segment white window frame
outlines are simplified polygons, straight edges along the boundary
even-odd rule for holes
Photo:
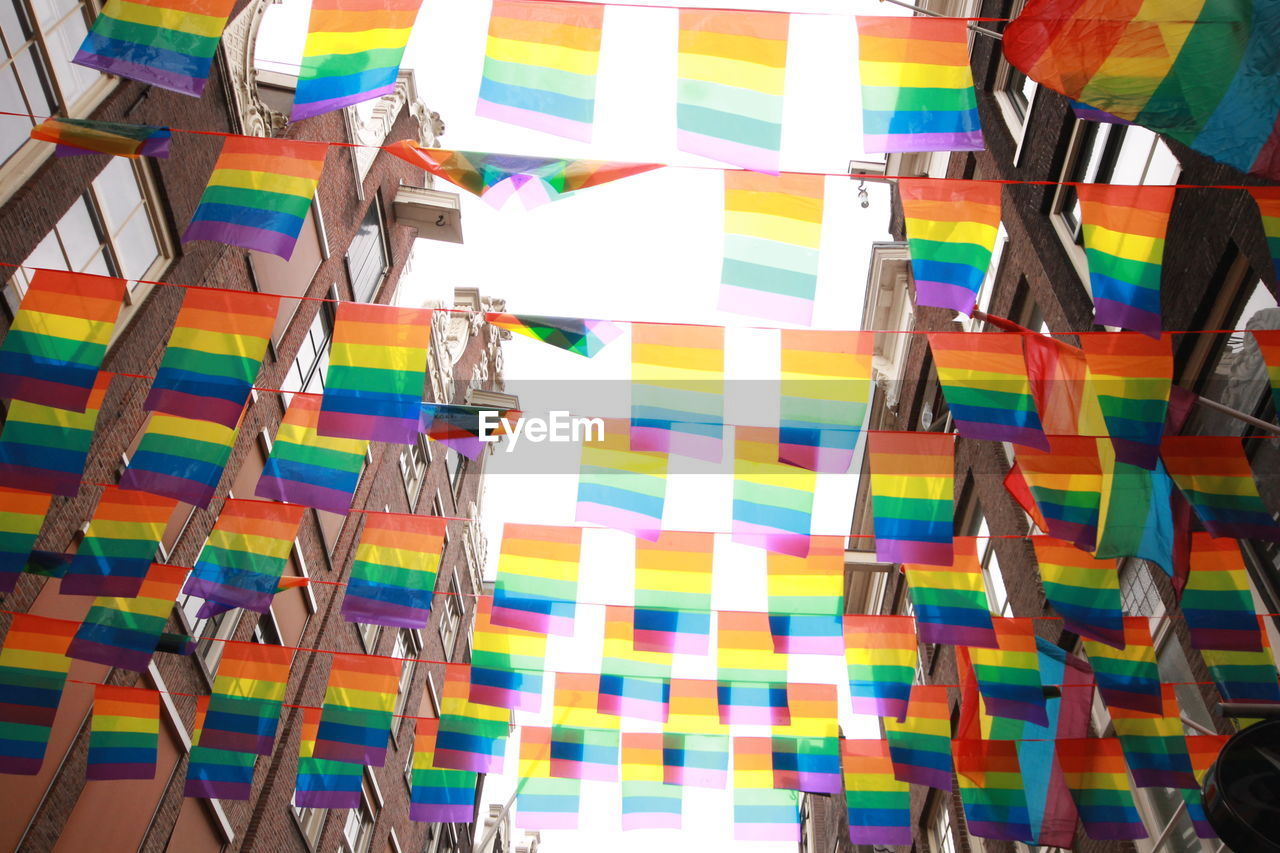
[[[441,609],[441,615],[438,625],[439,634],[442,644],[445,661],[453,661],[458,637],[466,617],[466,608],[462,601],[461,589],[455,569],[450,574],[447,593]]]
[[[382,798],[369,769],[365,768],[363,776],[360,803],[358,807],[348,810],[342,831],[341,850],[345,853],[369,853],[382,805]]]
[[[947,798],[939,793],[935,795],[935,804],[929,818],[928,824],[929,846],[934,853],[958,853],[959,849],[948,805]]]

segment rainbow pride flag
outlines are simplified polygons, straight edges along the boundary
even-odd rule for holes
[[[510,711],[471,702],[469,696],[471,685],[471,668],[469,664],[445,664],[445,683],[441,692],[440,721],[432,764],[437,767],[484,773],[502,773],[505,746],[511,719]]]
[[[630,422],[624,419],[604,419],[603,434],[598,438],[589,435],[582,443],[575,520],[630,532],[636,537],[653,541],[660,537],[665,499],[668,458],[666,453],[634,451],[630,449]]]
[[[1198,436],[1164,436],[1160,451],[1168,472],[1211,536],[1222,538],[1280,540],[1280,529],[1260,497],[1249,462],[1238,437]]]
[[[1009,740],[968,740],[954,742],[952,746],[960,796],[970,834],[983,838],[1034,843],[1038,840],[1031,828],[1022,770],[1018,759],[1017,742]]]
[[[1098,450],[1098,439],[1084,436],[1057,435],[1051,438],[1046,452],[1025,448],[1017,450],[1017,465],[1033,499],[1047,525],[1047,532],[1056,539],[1069,542],[1082,551],[1092,551],[1097,541],[1104,481]]]
[[[1040,421],[1027,372],[1020,336],[1004,333],[931,333],[928,337],[941,388],[960,435],[968,438],[995,441],[1007,441],[1048,452],[1049,445]]]
[[[24,569],[41,529],[52,500],[51,495],[14,489],[0,488],[0,595],[11,593]]]
[[[166,527],[176,507],[174,500],[108,485],[103,490],[93,516],[75,555],[71,558],[59,589],[61,594],[132,598],[138,594],[150,567]]]
[[[785,725],[790,721],[787,697],[788,656],[775,652],[767,613],[720,611],[717,615],[717,670],[720,719],[724,724]]]
[[[677,110],[677,149],[759,172],[777,173],[778,169],[788,38],[789,16],[781,13],[681,8],[679,28]]]
[[[379,767],[384,766],[403,662],[396,658],[369,655],[333,654],[313,755],[320,758]]]
[[[516,797],[516,827],[528,829],[576,829],[578,824],[579,799],[581,782],[577,779],[556,779],[552,774],[553,753],[552,730],[546,727],[521,726],[518,767],[519,779]]]
[[[727,781],[729,750],[728,727],[721,723],[717,681],[673,679],[671,683],[670,712],[664,730],[663,752],[664,782],[670,785],[723,789]]]
[[[1271,388],[1273,408],[1280,412],[1280,330],[1250,330],[1257,345],[1259,353],[1264,363]]]
[[[31,776],[39,773],[71,662],[65,653],[77,627],[76,622],[15,612],[0,651],[0,684],[5,700],[0,706],[0,773]]]
[[[1210,840],[1218,840],[1217,834],[1208,820],[1204,807],[1201,788],[1205,776],[1226,743],[1230,738],[1230,734],[1188,737],[1187,744],[1193,771],[1200,785],[1195,789],[1181,789],[1179,792],[1187,806],[1187,815],[1193,824],[1197,837]]]
[[[774,789],[773,755],[771,739],[763,737],[733,737],[733,783],[734,841],[756,841],[799,842],[801,838],[799,795],[796,791]]]
[[[1229,539],[1213,539],[1208,533],[1196,532],[1191,535],[1190,570],[1180,603],[1190,634],[1192,644],[1196,649],[1250,652],[1262,651],[1262,637],[1255,624],[1255,610],[1247,572],[1237,541]]]
[[[734,542],[764,548],[770,552],[804,559],[809,554],[811,516],[816,480],[816,473],[780,462],[779,431],[768,428],[736,426],[734,432],[734,478],[732,512],[732,538]]]
[[[1160,287],[1166,230],[1175,195],[1174,187],[1150,186],[1117,186],[1083,182],[1076,187],[1080,203],[1083,238],[1095,308],[1094,323],[1131,329],[1158,339],[1162,328]],[[1081,337],[1087,342],[1091,335]]]
[[[859,53],[859,77],[862,87],[864,150],[869,153],[893,152],[982,150],[984,146],[968,52],[968,34],[964,20],[921,17],[858,17]]]
[[[420,407],[418,429],[419,433],[472,460],[478,459],[490,445],[481,436],[496,436],[500,439],[512,422],[518,420],[521,414],[518,410],[505,410],[472,406],[422,402]],[[496,415],[499,421],[507,424],[482,425],[482,417],[487,419]]]
[[[161,638],[189,569],[152,563],[134,597],[100,597],[95,600],[77,630],[66,653],[69,657],[141,672],[146,671]]]
[[[294,805],[300,808],[359,808],[364,770],[364,766],[358,763],[342,762],[314,757],[314,750],[322,708],[303,707],[297,771],[295,786]],[[415,763],[417,754],[415,744]]]
[[[680,829],[682,813],[682,787],[664,783],[663,761],[664,737],[661,733],[639,732],[623,732],[621,736],[620,768],[621,790],[621,825],[623,830],[648,829]]]
[[[215,749],[266,755],[271,754],[287,686],[294,648],[250,642],[225,642],[202,730],[201,742],[204,746]]]
[[[492,624],[491,615],[495,602],[492,596],[480,596],[478,600],[473,626],[471,680],[469,698],[471,702],[509,709],[537,712],[541,704],[547,639],[545,634]]]
[[[17,400],[10,403],[0,436],[0,487],[75,497],[78,492],[99,413],[111,380],[111,374],[99,373],[82,414]]]
[[[877,561],[895,563],[910,562],[948,567],[953,564],[954,512],[954,436],[941,434],[870,432],[867,445]]]
[[[320,436],[318,431],[321,397],[313,395],[294,394],[272,444],[270,455],[255,490],[257,497],[300,504],[340,514],[348,513],[366,458],[369,440]]]
[[[841,789],[841,772],[839,752],[838,695],[836,685],[791,682],[787,686],[787,699],[790,719],[786,725],[775,725],[772,730],[772,762],[775,788],[838,795]]]
[[[202,95],[210,73],[220,38],[235,5],[234,0],[185,0],[181,2],[152,0],[107,0],[72,60],[76,64],[198,98]]]
[[[31,129],[30,138],[56,143],[55,156],[73,156],[102,153],[134,159],[144,156],[168,158],[171,135],[169,127],[142,125],[54,116],[48,118]]]
[[[1117,565],[1114,559],[1097,560],[1069,543],[1047,536],[1035,536],[1030,538],[1034,547],[1045,597],[1062,618],[1064,628],[1085,638],[1119,648],[1125,645]]]
[[[773,175],[728,170],[724,172],[725,242],[718,310],[805,325],[811,324],[819,269],[819,252],[823,216],[824,176],[787,173]]]
[[[237,430],[217,423],[152,412],[140,442],[119,482],[121,489],[142,491],[201,507],[207,507],[214,497],[235,444]]]
[[[632,324],[631,450],[671,453],[717,463],[722,460],[724,365],[724,327],[682,326],[647,323]]]
[[[783,329],[781,334],[781,388],[779,434],[779,461],[822,473],[843,473],[848,472],[866,414],[871,388],[871,364],[874,335],[866,333]]]
[[[1263,233],[1273,264],[1273,293],[1280,291],[1280,188],[1272,187],[1248,187],[1248,191],[1259,208]]]
[[[554,680],[553,704],[551,722],[552,726],[579,729],[595,729],[617,731],[620,724],[617,716],[599,710],[599,690],[600,676],[594,673],[555,673]],[[554,756],[554,760],[575,760],[573,755],[567,752]]]
[[[1132,123],[1090,105],[1072,99],[1070,104],[1073,115],[1080,120],[1111,124],[1131,125]]]
[[[599,729],[554,725],[551,730],[552,734],[551,751],[551,772],[554,777],[593,781],[618,782],[618,773],[620,732],[616,729]]]
[[[1174,684],[1160,684],[1158,688],[1157,701],[1154,712],[1142,712],[1114,706],[1110,707],[1112,720],[1134,783],[1137,787],[1198,788],[1192,769]]]
[[[488,313],[484,316],[488,323],[497,327],[588,358],[593,357],[609,343],[621,336],[623,330],[616,324],[606,320],[599,320],[524,314]],[[541,3],[540,8],[557,5],[553,3]],[[531,4],[521,2],[522,6]]]
[[[341,611],[346,621],[416,629],[427,627],[448,522],[442,518],[390,513],[364,513],[364,526],[351,568]]]
[[[998,647],[994,649],[984,648],[972,648],[968,650],[977,684],[988,714],[1013,719],[1026,721],[1038,726],[1048,726],[1048,720],[1039,664],[1035,628],[1032,619],[997,617],[992,620]]]
[[[1160,678],[1147,617],[1123,617],[1123,645],[1119,648],[1085,638],[1084,647],[1095,673],[1099,693],[1110,710],[1127,709],[1148,714],[1160,714]]]
[[[477,111],[476,115],[585,142],[591,141],[595,102],[596,77],[602,33],[604,6],[599,4],[493,0]]]
[[[913,606],[920,642],[928,644],[944,644],[988,648],[999,648],[993,626],[982,566],[978,554],[977,540],[973,537],[959,537],[955,540],[954,565],[944,567],[904,563],[903,568]]]
[[[12,324],[0,344],[0,398],[84,413],[88,405],[122,305],[126,283],[123,279],[61,271],[37,269],[24,295]]]
[[[709,533],[674,531],[664,531],[654,542],[636,539],[635,568],[635,601],[633,643],[636,651],[645,651],[705,655],[708,650],[711,620],[711,603],[714,536]]]
[[[92,780],[151,779],[155,777],[159,732],[160,694],[157,690],[100,684],[95,684],[85,778]]]
[[[231,429],[237,425],[265,353],[279,308],[279,297],[267,294],[206,288],[188,288],[155,379],[143,405],[144,410],[209,421]]]
[[[253,753],[211,748],[200,743],[211,696],[198,696],[192,735],[192,747],[189,754],[184,796],[246,801],[250,798],[257,755]]]
[[[290,119],[295,122],[364,101],[376,99],[394,91],[401,61],[422,0],[313,0]]]
[[[1256,651],[1222,650],[1206,649],[1201,652],[1210,674],[1223,698],[1229,701],[1275,703],[1280,704],[1280,679],[1265,628],[1261,628],[1258,634],[1261,640],[1261,648]],[[1259,621],[1262,617],[1252,617],[1252,624],[1260,628]]]
[[[1118,461],[1150,470],[1156,466],[1168,406],[1173,367],[1172,341],[1169,337],[1151,339],[1134,333],[1097,333],[1081,335],[1081,341],[1089,369],[1089,384],[1098,401]]]
[[[851,843],[857,845],[910,845],[912,841],[910,791],[909,784],[896,780],[887,742],[881,739],[846,740],[840,741],[846,809]]]
[[[808,556],[797,557],[779,553],[769,553],[766,564],[769,620],[775,651],[779,653],[824,654],[839,655],[844,653],[842,614],[844,610],[844,536],[812,536]]]
[[[902,205],[918,305],[946,308],[970,315],[976,306],[977,295],[988,271],[1001,219],[1001,187],[998,183],[952,180],[900,179],[898,190]],[[924,19],[892,19],[921,23]]]
[[[843,618],[846,662],[854,713],[888,717],[901,721],[906,717],[911,688],[918,663],[918,646],[914,619],[909,616],[845,614]]]
[[[184,592],[219,603],[263,613],[267,612],[291,553],[305,507],[260,501],[227,499],[186,583]]]
[[[209,181],[191,221],[182,237],[183,243],[199,240],[210,240],[290,258],[313,199],[328,149],[327,143],[227,135]]]
[[[1148,837],[1145,827],[1136,809],[1128,781],[1123,754],[1119,740],[1114,738],[1075,738],[1056,741],[1056,756],[1062,768],[1067,786],[1077,807],[1080,820],[1088,837],[1095,840],[1135,840]]]
[[[578,578],[582,531],[578,528],[507,523],[504,527],[493,598],[492,625],[573,637],[578,587]]]
[[[600,713],[666,722],[668,713],[672,657],[671,653],[639,650],[634,647],[634,608],[610,605],[605,608],[604,639],[598,686],[597,708]]]
[[[900,721],[890,717],[884,718],[885,734],[893,767],[894,778],[903,782],[920,784],[947,791],[952,790],[951,727],[947,690],[945,686],[916,684],[911,687],[909,704],[905,719]]]
[[[415,722],[415,735],[411,768],[409,817],[416,822],[466,824],[474,821],[477,776],[474,772],[437,768],[433,763],[440,721],[434,718],[420,717]]]

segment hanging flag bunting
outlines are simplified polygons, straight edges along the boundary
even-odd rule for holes
[[[166,527],[176,507],[176,501],[109,485],[104,487],[92,518],[75,555],[71,558],[59,589],[61,594],[131,598],[137,595],[150,567]]]
[[[1032,523],[1038,528],[1042,530],[1048,529],[1048,523],[1041,512],[1035,500],[1017,459],[1015,458],[1002,482],[1007,493],[1027,515]]]
[[[1263,232],[1273,265],[1272,293],[1280,292],[1280,188],[1270,187],[1247,187],[1259,209]]]
[[[86,767],[86,780],[153,779],[155,775],[159,732],[160,694],[157,690],[99,684],[95,684]]]
[[[563,636],[573,636],[578,587],[578,579],[582,532],[581,528],[506,523],[504,529],[494,590],[491,620],[497,626]]]
[[[1179,602],[1189,630],[1192,645],[1199,650],[1215,650],[1256,652],[1262,649],[1262,635],[1255,624],[1255,610],[1246,569],[1237,540],[1214,539],[1207,533],[1197,532],[1192,534],[1191,555],[1191,571]]]
[[[111,374],[99,373],[83,413],[79,413],[16,400],[10,403],[0,436],[0,486],[72,497],[77,495],[100,410],[111,380]]]
[[[0,487],[0,595],[11,594],[26,566],[52,501],[52,495]]]
[[[169,158],[171,132],[168,127],[131,124],[54,116],[48,118],[31,129],[30,138],[56,143],[55,156],[74,156],[99,153],[136,159],[142,156]]]
[[[796,557],[778,553],[769,553],[766,561],[769,619],[775,653],[823,654],[839,655],[844,652],[842,615],[844,611],[844,536],[812,536],[808,556]]]
[[[679,28],[677,112],[677,149],[755,171],[776,174],[778,169],[788,38],[789,16],[781,13],[681,8]]]
[[[236,605],[210,600],[204,600],[196,614],[196,619],[207,619],[236,608]],[[276,580],[276,586],[272,594],[274,596],[288,589],[301,589],[308,586],[310,582],[308,578],[299,576],[283,576]]]
[[[911,258],[917,305],[954,310],[969,316],[976,306],[977,295],[988,272],[1001,219],[1001,186],[997,183],[951,180],[900,179],[898,189],[904,212],[904,224]],[[917,24],[925,22],[921,19],[889,19]],[[968,73],[968,62],[965,58],[964,69]]]
[[[37,268],[8,330],[0,344],[0,398],[79,412],[86,412],[125,296],[126,283],[123,279]]]
[[[850,839],[854,845],[910,845],[912,841],[910,789],[907,783],[896,780],[887,742],[880,739],[842,740],[840,741],[845,797]]]
[[[1150,470],[1120,462],[1112,462],[1110,474],[1104,473],[1104,485],[1110,479],[1110,489],[1105,495],[1106,513],[1096,551],[1098,558],[1138,556],[1158,564],[1169,574],[1175,567],[1175,542],[1180,542],[1189,530],[1190,509],[1175,491],[1173,482],[1162,462],[1157,460],[1156,468]],[[1105,455],[1107,447],[1100,444],[1100,456]],[[1186,510],[1175,510],[1175,501]],[[1186,524],[1180,520],[1185,513]]]
[[[1096,675],[1098,691],[1110,710],[1121,708],[1151,714],[1160,714],[1160,678],[1147,617],[1123,617],[1123,645],[1118,648],[1089,639],[1084,639],[1084,647]]]
[[[914,619],[909,616],[846,614],[843,618],[845,654],[854,713],[890,717],[902,722],[906,717],[911,688],[918,663],[918,647]]]
[[[554,777],[595,781],[616,782],[618,778],[619,748],[620,733],[617,729],[607,730],[556,725],[552,727],[552,749],[551,771]],[[594,713],[595,697],[591,696],[590,704]]]
[[[868,434],[868,452],[877,561],[892,563],[913,563],[948,566],[953,564],[954,512],[954,436],[946,434],[872,432]]]
[[[874,335],[869,333],[785,329],[781,331],[781,380],[779,461],[822,473],[844,473],[848,471],[868,407],[871,389],[871,366]]]
[[[996,617],[993,622],[998,649],[972,648],[968,652],[986,711],[990,715],[1026,721],[1039,726],[1048,726],[1043,686],[1041,682],[1034,625],[1032,619]]]
[[[437,768],[433,763],[440,719],[420,717],[415,720],[415,736],[411,769],[409,818],[414,822],[464,824],[474,822],[477,776],[474,772]]]
[[[650,323],[632,324],[631,450],[665,452],[718,463],[722,460],[724,365],[724,328],[708,326],[678,326]]]
[[[1151,339],[1134,333],[1099,333],[1081,335],[1082,346],[1089,368],[1089,383],[1098,400],[1118,461],[1151,470],[1159,459],[1159,447],[1167,412],[1173,369],[1171,339],[1167,337]]]
[[[1051,337],[1022,329],[1021,333],[1027,372],[1046,434],[1050,436],[1079,435],[1094,436],[1102,433],[1105,429],[1093,395],[1086,385],[1088,370],[1086,358],[1082,350]]]
[[[1070,543],[1082,551],[1092,551],[1097,540],[1103,483],[1103,473],[1098,451],[1098,439],[1091,437],[1059,435],[1050,439],[1049,449],[1045,452],[1021,447],[1017,452],[1017,464],[1051,536]]]
[[[1076,100],[1070,100],[1070,106],[1075,117],[1080,120],[1111,124],[1130,125],[1133,123],[1117,117],[1097,108]]]
[[[320,435],[412,445],[417,440],[433,311],[387,305],[341,302],[337,307],[330,355],[317,430]]]
[[[723,789],[727,783],[729,752],[728,727],[721,723],[720,718],[717,681],[673,679],[671,683],[670,712],[664,730],[663,754],[664,780],[667,785]]]
[[[384,766],[403,661],[395,658],[370,655],[333,654],[313,753],[316,757],[377,767]]]
[[[1265,366],[1271,388],[1273,407],[1280,412],[1280,330],[1250,330]],[[1280,258],[1280,245],[1277,245],[1277,257]],[[1280,209],[1277,213],[1277,221],[1280,222]],[[1278,234],[1276,243],[1280,243],[1280,234]],[[1280,208],[1280,199],[1277,199],[1277,207]],[[1280,271],[1276,277],[1280,281]],[[1280,267],[1280,259],[1276,263]]]
[[[214,749],[268,755],[272,753],[278,723],[286,693],[293,648],[250,642],[226,642],[219,663],[201,736],[202,745]]]
[[[717,615],[717,670],[720,719],[724,724],[785,725],[790,721],[787,699],[788,655],[775,653],[767,613],[719,611]]]
[[[442,518],[390,513],[364,513],[364,524],[347,583],[342,606],[343,616],[347,621],[421,630],[427,626],[448,522]]]
[[[201,507],[207,507],[215,494],[235,444],[236,430],[217,423],[158,413],[152,413],[141,440],[119,482],[121,489],[142,491]]]
[[[1036,839],[1031,829],[1016,741],[992,740],[957,741],[952,745],[961,800],[969,833],[981,838],[1035,843]]]
[[[598,710],[600,676],[594,673],[556,673],[551,721],[553,726],[571,729],[594,729],[610,731],[618,731],[620,722],[616,716]],[[577,761],[579,757],[570,751],[561,751],[553,754],[553,761]],[[617,742],[612,745],[615,752],[611,764],[616,765]],[[608,780],[616,782],[616,772]]]
[[[1083,240],[1089,268],[1091,289],[1095,307],[1094,323],[1128,329],[1159,339],[1162,326],[1160,283],[1167,225],[1175,194],[1174,187],[1152,186],[1127,186],[1081,183],[1076,188],[1080,203]]]
[[[230,429],[237,425],[266,350],[279,308],[279,296],[211,288],[187,288],[161,363],[143,406],[144,410],[214,422]]]
[[[705,655],[708,651],[711,617],[711,602],[714,537],[711,533],[665,531],[653,542],[636,539],[635,572],[634,649],[642,651]]]
[[[941,567],[904,563],[903,568],[913,606],[920,642],[928,644],[942,644],[988,648],[999,648],[991,620],[990,609],[976,537],[957,537],[955,541],[955,560],[953,566]]]
[[[0,773],[33,776],[39,772],[71,662],[65,653],[77,627],[75,622],[15,612],[0,651],[0,687],[6,699],[0,706]]]
[[[184,797],[194,797],[246,801],[250,799],[257,753],[211,748],[200,743],[211,696],[197,696],[196,709],[184,791]]]
[[[915,684],[911,688],[908,710],[904,720],[898,721],[891,717],[884,718],[885,734],[893,767],[894,776],[898,781],[925,785],[950,792],[952,785],[951,727],[947,688],[943,686]]]
[[[1205,736],[1187,737],[1187,743],[1191,764],[1198,784],[1195,789],[1183,789],[1179,791],[1187,807],[1187,814],[1193,825],[1197,837],[1209,840],[1217,840],[1218,836],[1210,823],[1205,812],[1202,795],[1202,788],[1205,776],[1230,738],[1230,735],[1211,735]]]
[[[639,650],[634,647],[634,608],[622,606],[606,606],[605,611],[604,643],[599,679],[597,707],[600,713],[665,722],[668,714],[672,658],[671,653]]]
[[[294,805],[299,808],[360,808],[364,768],[362,764],[318,758],[313,755],[322,709],[313,707],[301,707],[302,716],[298,766],[295,786]],[[415,765],[417,754],[415,745]]]
[[[1258,630],[1262,647],[1256,651],[1204,649],[1202,654],[1210,674],[1223,698],[1228,701],[1272,703],[1280,704],[1280,680],[1265,629],[1260,626],[1259,617],[1253,616],[1249,623]]]
[[[471,682],[469,698],[472,702],[510,709],[537,712],[541,703],[547,638],[545,634],[494,625],[491,618],[494,601],[493,596],[479,596],[473,625]]]
[[[382,97],[394,91],[404,51],[422,0],[376,0],[372,2],[355,2],[351,0],[319,0],[312,3],[308,31],[303,50],[290,117],[294,122],[361,102]]]
[[[1009,442],[1045,451],[1049,451],[1049,442],[1043,431],[1027,374],[1020,336],[1000,332],[988,333],[930,333],[928,338],[940,385],[959,434],[967,438]]]
[[[481,436],[495,436],[499,439],[511,431],[513,422],[519,420],[521,413],[514,409],[497,409],[474,406],[428,403],[422,402],[419,414],[418,432],[474,461],[492,445]],[[498,420],[495,426],[492,421],[494,417]]]
[[[1081,822],[1088,837],[1095,840],[1135,840],[1149,837],[1136,809],[1126,774],[1124,758],[1119,740],[1114,738],[1077,738],[1056,741],[1056,755],[1063,768],[1067,785],[1078,810]]]
[[[1139,787],[1196,788],[1196,783],[1188,755],[1184,730],[1175,693],[1175,684],[1160,684],[1155,712],[1141,712],[1113,705],[1109,708],[1117,737],[1120,741],[1134,784]]]
[[[772,750],[773,788],[828,794],[839,794],[841,790],[841,768],[839,752],[838,697],[836,686],[828,684],[810,684],[791,682],[786,687],[790,720],[787,724],[774,726],[772,730]]]
[[[1097,560],[1069,543],[1046,536],[1033,536],[1032,540],[1045,597],[1063,620],[1063,628],[1085,638],[1122,649],[1125,645],[1122,618],[1122,607],[1117,566],[1114,559]]]
[[[499,328],[537,340],[558,348],[589,358],[593,357],[609,343],[621,336],[623,330],[611,321],[523,314],[488,313],[484,316],[487,322]],[[538,9],[558,5],[554,3],[539,3]],[[533,4],[522,2],[520,6],[528,6]],[[517,0],[505,0],[514,5]]]
[[[483,773],[502,773],[504,752],[511,721],[511,711],[471,702],[469,696],[471,681],[471,667],[467,664],[445,664],[445,683],[441,692],[440,721],[433,760],[436,767]]]
[[[623,830],[648,829],[681,829],[682,791],[680,786],[664,784],[663,764],[664,736],[660,733],[638,732],[623,732],[621,736],[621,809]]]
[[[213,601],[262,613],[268,612],[280,578],[289,559],[305,507],[262,501],[227,499],[186,583],[183,592]]]
[[[732,541],[763,548],[774,554],[783,554],[802,559],[809,554],[811,519],[814,492],[816,488],[816,473],[777,461],[780,454],[779,431],[768,428],[736,426],[734,430],[734,468]]]
[[[577,829],[581,780],[553,778],[551,769],[553,751],[552,730],[546,727],[522,726],[520,732],[519,765],[519,781],[516,797],[516,827],[533,830],[554,829]]]
[[[602,435],[583,438],[575,520],[626,531],[639,538],[654,541],[660,538],[665,498],[668,458],[666,453],[631,451],[630,422],[625,419],[603,419]]]
[[[348,513],[366,458],[369,440],[326,437],[318,434],[321,400],[319,396],[294,393],[272,444],[270,454],[255,490],[256,497],[299,504],[340,514]]]
[[[801,838],[799,795],[796,791],[774,789],[773,785],[772,746],[769,737],[734,737],[733,742],[733,765],[734,840],[739,841],[760,841],[799,842]]]
[[[725,241],[718,308],[722,311],[810,326],[819,270],[819,253],[823,214],[824,176],[788,173],[773,175],[728,170],[724,171]]]
[[[1161,455],[1170,475],[1212,537],[1280,541],[1280,529],[1260,497],[1249,462],[1238,437],[1167,435],[1161,443]]]
[[[984,145],[969,59],[966,21],[956,18],[898,17],[858,17],[859,73],[862,88],[864,149],[867,153],[983,150]]]
[[[96,599],[76,631],[66,653],[69,657],[141,672],[146,671],[163,633],[188,571],[185,567],[151,564],[134,597],[114,597],[105,595]]]

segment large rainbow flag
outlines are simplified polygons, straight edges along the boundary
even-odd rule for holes
[[[818,472],[845,473],[849,469],[866,414],[871,392],[871,370],[874,333],[832,332],[816,330],[781,330],[781,390],[779,430],[779,461]]]
[[[718,463],[723,455],[724,327],[682,326],[648,323],[632,324],[632,368],[631,449],[672,453]]]
[[[909,562],[950,567],[953,561],[954,515],[954,436],[945,434],[875,432],[868,435],[868,451],[877,560],[894,563]]]
[[[1022,343],[1018,336],[1004,333],[930,332],[928,338],[940,385],[959,434],[968,438],[1007,442],[1049,451],[1049,442],[1044,433],[1028,377]]]

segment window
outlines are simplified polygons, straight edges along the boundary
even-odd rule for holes
[[[343,841],[342,850],[346,853],[366,853],[370,848],[377,819],[378,807],[378,800],[366,770],[362,790],[361,801],[358,808],[349,809],[343,829]]]
[[[991,535],[988,521],[981,514],[976,533],[984,580],[987,590],[990,610],[995,615],[1003,617],[1013,616],[1012,610],[995,547],[996,541]]]
[[[462,600],[456,572],[450,574],[448,594],[444,595],[444,599],[439,626],[439,631],[446,660],[452,660],[458,633],[465,617],[465,610]]]
[[[366,653],[372,654],[376,648],[381,632],[382,626],[370,623],[355,623],[362,645]]]
[[[411,688],[416,667],[416,659],[420,657],[423,646],[421,635],[416,629],[401,628],[398,632],[391,657],[402,659],[402,669],[398,687],[398,693],[393,712],[397,717],[404,712]]]
[[[300,831],[310,847],[314,849],[320,838],[329,809],[320,808],[304,808],[293,806],[293,812]]]
[[[936,805],[929,824],[930,848],[937,853],[956,853],[957,849],[949,811],[945,798],[935,795]]]
[[[801,792],[799,813],[801,837],[799,848],[802,853],[813,853],[817,850],[812,799],[813,795]]]
[[[399,459],[400,470],[411,512],[416,507],[419,495],[431,458],[429,439],[424,435],[419,435],[415,443],[401,451]]]
[[[375,197],[350,244],[346,258],[347,270],[351,283],[354,300],[367,303],[373,299],[390,266],[389,255],[383,234],[382,217],[379,202]]]
[[[324,378],[329,362],[329,353],[334,321],[334,308],[331,302],[322,302],[300,345],[294,361],[280,384],[286,406],[293,393],[323,393]]]
[[[208,675],[215,670],[225,644],[223,640],[229,639],[234,633],[242,613],[240,609],[225,610],[210,616],[201,616],[200,612],[205,607],[205,600],[185,593],[178,596],[177,602],[183,615],[187,628],[187,633],[196,640],[195,654],[202,662]]]
[[[252,638],[253,642],[268,645],[283,645],[281,635],[273,613],[269,610],[268,612],[260,615],[253,631]]]

